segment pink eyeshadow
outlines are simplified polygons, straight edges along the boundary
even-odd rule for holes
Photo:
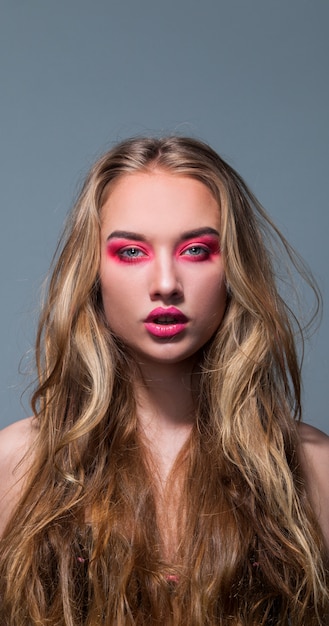
[[[150,246],[146,245],[144,241],[140,242],[140,241],[124,239],[115,239],[107,241],[106,251],[108,256],[115,261],[120,263],[125,262],[120,257],[118,253],[123,249],[128,248],[132,248],[136,247],[144,252],[150,257],[152,253]]]
[[[205,245],[209,248],[211,255],[216,255],[220,254],[220,246],[219,242],[218,237],[210,235],[202,235],[202,236],[185,241],[180,245],[177,251],[178,255],[185,249],[191,246]]]

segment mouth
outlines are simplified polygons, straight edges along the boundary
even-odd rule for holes
[[[178,309],[171,307],[166,309],[162,308],[158,308],[154,310],[149,314],[144,323],[147,330],[152,336],[165,339],[173,337],[183,332],[185,329],[189,319]]]
[[[150,323],[162,325],[166,325],[183,324],[187,322],[188,318],[178,309],[172,307],[168,309],[161,309],[159,308],[152,311],[148,316],[145,321],[146,323]]]

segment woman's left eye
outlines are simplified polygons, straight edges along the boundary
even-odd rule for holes
[[[199,245],[191,245],[183,250],[180,254],[185,257],[189,257],[194,260],[203,260],[208,258],[210,254],[210,250],[207,247]]]

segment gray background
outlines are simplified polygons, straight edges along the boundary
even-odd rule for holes
[[[34,338],[40,288],[48,268],[64,218],[85,172],[94,159],[115,141],[139,133],[177,132],[197,136],[211,143],[241,173],[282,230],[311,266],[324,293],[324,320],[319,331],[306,346],[305,371],[305,420],[329,432],[327,401],[328,373],[328,144],[328,51],[329,1],[323,0],[116,0],[0,0],[1,131],[1,188],[0,270],[1,274],[1,359],[0,378],[1,426],[29,414],[28,395],[20,396],[32,377],[18,374],[18,365],[26,373]]]

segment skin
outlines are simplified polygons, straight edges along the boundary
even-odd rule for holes
[[[122,177],[112,188],[102,209],[100,281],[106,317],[111,328],[126,341],[139,365],[141,376],[135,383],[135,393],[140,427],[148,441],[163,484],[179,451],[189,435],[194,420],[192,399],[193,379],[192,373],[198,351],[211,336],[222,320],[226,303],[225,280],[218,236],[208,229],[220,233],[220,216],[217,204],[210,192],[203,184],[192,179],[156,170],[151,173],[136,173]],[[29,465],[29,456],[25,456],[32,446],[37,432],[33,418],[12,424],[0,432],[0,532],[2,531],[20,495]],[[309,496],[323,531],[329,549],[329,437],[311,426],[301,424],[299,455],[306,479]],[[182,311],[187,320],[183,330],[169,338],[153,336],[144,324],[151,310],[173,306]],[[197,229],[202,229],[196,238],[190,234]],[[134,237],[122,235],[122,231],[134,233]]]
[[[100,282],[105,312],[110,328],[129,345],[138,363],[142,378],[134,383],[140,427],[148,441],[163,481],[165,481],[177,454],[187,438],[193,423],[192,381],[191,374],[197,353],[219,326],[224,314],[226,303],[225,277],[220,249],[220,215],[217,203],[208,189],[200,181],[156,170],[151,173],[136,173],[122,177],[112,189],[102,209]],[[160,338],[151,334],[144,325],[149,314],[160,307],[166,309],[174,306],[186,316],[187,322],[183,331],[169,338]],[[130,236],[122,236],[128,231]]]
[[[13,423],[0,431],[0,474],[1,478],[0,487],[0,535],[1,535],[18,501],[24,486],[24,478],[28,470],[31,457],[27,454],[32,450],[37,433],[37,430],[34,418],[30,417]]]
[[[306,481],[307,490],[317,518],[321,527],[326,545],[329,553],[329,450],[329,437],[318,429],[302,422],[299,427],[301,444],[299,451],[299,456]]]
[[[100,282],[105,312],[110,328],[125,341],[133,351],[141,367],[160,364],[170,365],[186,361],[186,371],[190,370],[195,354],[213,334],[221,322],[226,306],[225,278],[220,248],[220,216],[217,203],[208,189],[198,180],[157,171],[150,173],[136,173],[122,177],[110,194],[102,209]],[[161,307],[164,311],[174,306],[187,317],[188,321],[183,332],[167,338],[151,335],[145,326],[145,320],[151,312]],[[128,231],[131,236],[122,236]]]

